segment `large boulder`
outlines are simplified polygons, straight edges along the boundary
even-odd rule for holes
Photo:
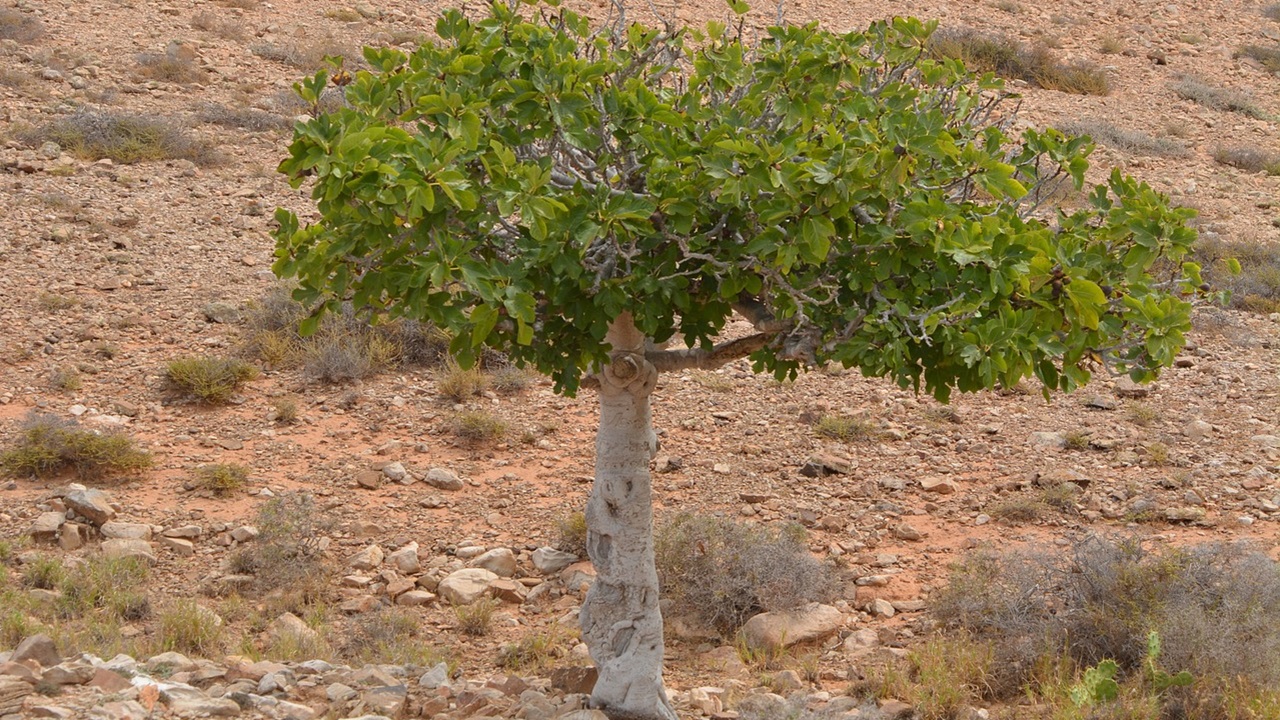
[[[473,603],[485,595],[493,583],[499,579],[498,575],[484,568],[467,568],[453,572],[440,581],[437,590],[439,596],[455,606],[468,605]]]
[[[13,663],[25,660],[34,660],[43,668],[53,667],[61,662],[61,657],[52,638],[44,634],[36,634],[22,640],[9,658]]]
[[[743,637],[749,646],[758,648],[785,647],[824,639],[838,632],[843,622],[842,613],[836,608],[825,604],[811,603],[802,607],[784,611],[760,613],[750,618],[742,628]]]

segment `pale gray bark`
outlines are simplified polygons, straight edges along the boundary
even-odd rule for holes
[[[598,574],[580,613],[583,638],[599,671],[591,702],[614,720],[677,720],[662,681],[664,643],[653,548],[651,484],[648,466],[657,448],[651,421],[650,397],[659,373],[645,358],[644,337],[638,332],[630,315],[625,313],[612,323],[606,339],[612,347],[610,364],[599,372],[600,415],[594,484],[586,511],[589,556]]]

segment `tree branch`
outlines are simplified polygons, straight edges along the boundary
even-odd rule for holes
[[[786,321],[776,319],[766,306],[758,299],[743,292],[732,306],[735,311],[754,326],[757,331],[771,334],[780,332],[789,328],[791,324]]]
[[[716,369],[732,361],[749,355],[754,352],[767,346],[774,337],[774,333],[760,333],[754,335],[714,345],[709,351],[699,348],[691,348],[671,350],[657,350],[646,352],[645,357],[659,372],[663,372],[687,369]]]

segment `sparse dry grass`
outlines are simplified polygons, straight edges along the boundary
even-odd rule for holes
[[[320,69],[323,65],[325,56],[341,56],[355,62],[361,58],[361,54],[355,49],[330,38],[319,38],[311,40],[286,43],[258,43],[249,47],[252,53],[264,59],[282,63],[304,71],[310,72]]]
[[[192,15],[191,26],[196,29],[211,33],[225,39],[239,41],[244,40],[247,35],[243,21],[233,18],[226,18],[220,13],[210,10],[201,10]]]
[[[190,598],[181,598],[173,601],[158,614],[157,625],[158,642],[162,651],[175,651],[199,657],[214,657],[222,647],[222,620],[214,612],[203,607],[195,600]]]
[[[303,616],[309,607],[326,599],[330,591],[328,584],[329,563],[323,551],[320,540],[331,524],[320,512],[312,496],[298,492],[274,497],[259,509],[255,522],[260,534],[257,539],[237,549],[228,560],[232,571],[255,576],[254,590],[270,598],[272,607],[276,614],[287,611]]]
[[[458,630],[465,635],[476,637],[484,637],[490,633],[493,615],[499,602],[491,598],[482,598],[468,605],[462,605],[454,607],[454,612]]]
[[[1235,146],[1220,146],[1214,149],[1213,157],[1216,162],[1250,172],[1274,175],[1280,175],[1280,154],[1275,153],[1261,148],[1250,146],[1239,145]]]
[[[231,463],[217,463],[200,466],[193,474],[193,481],[197,487],[208,491],[216,496],[223,497],[232,495],[243,489],[249,480],[249,469],[243,465]]]
[[[203,83],[206,78],[205,72],[196,64],[197,54],[189,45],[178,43],[170,43],[163,53],[150,53],[137,55],[137,74],[145,79],[182,84],[192,84]]]
[[[587,557],[587,536],[588,532],[585,514],[581,512],[576,512],[557,520],[557,539],[554,547],[562,551],[573,554],[581,558]]]
[[[1263,16],[1271,20],[1280,21],[1280,3],[1273,3],[1263,7],[1262,12]]]
[[[1280,73],[1280,46],[1265,46],[1250,44],[1239,49],[1237,56],[1247,57],[1256,61],[1269,71],[1275,73]]]
[[[165,379],[169,387],[180,394],[205,403],[218,404],[227,402],[248,381],[257,377],[258,371],[256,367],[238,359],[209,357],[202,356],[177,359],[169,362],[166,367]]]
[[[1236,308],[1261,313],[1280,312],[1280,247],[1273,244],[1243,241],[1226,241],[1201,239],[1195,246],[1195,258],[1205,269],[1205,279],[1216,289],[1227,290],[1230,294],[1230,305]],[[1237,275],[1232,274],[1227,267],[1227,263],[1232,257],[1240,263],[1241,272]]]
[[[257,132],[264,132],[287,129],[290,123],[287,119],[273,113],[251,108],[234,108],[219,103],[201,103],[194,117],[199,122]]]
[[[1087,63],[1077,62],[1066,64],[1059,62],[1048,48],[1041,46],[1028,47],[1008,37],[969,29],[938,30],[929,40],[929,50],[936,58],[949,58],[961,60],[969,69],[983,73],[990,72],[1002,77],[1021,79],[1045,89],[1084,95],[1107,95],[1110,91],[1110,83],[1103,69]]]
[[[1120,36],[1112,34],[1100,36],[1098,50],[1104,54],[1118,54],[1123,52],[1126,47],[1126,43]]]
[[[1265,118],[1265,113],[1255,104],[1251,95],[1243,91],[1213,86],[1196,77],[1187,75],[1183,77],[1170,87],[1180,97],[1216,110],[1236,112],[1254,118]]]
[[[861,442],[873,440],[880,436],[881,429],[878,423],[873,420],[865,418],[840,415],[823,415],[817,419],[813,426],[814,432],[820,437],[831,439],[846,443]]]
[[[1157,138],[1139,130],[1134,130],[1118,127],[1104,120],[1087,118],[1077,121],[1070,121],[1057,126],[1066,134],[1080,136],[1089,135],[1094,141],[1128,153],[1164,157],[1185,157],[1190,154],[1183,143],[1167,138]]]
[[[503,420],[483,410],[473,410],[456,413],[451,422],[453,434],[466,444],[476,446],[495,442],[502,438],[508,432],[508,426]]]
[[[99,433],[82,427],[76,422],[41,413],[32,413],[21,423],[16,440],[0,454],[0,470],[15,476],[48,477],[70,467],[83,479],[94,479],[110,475],[134,475],[150,467],[152,463],[151,455],[138,447],[133,439],[121,432],[109,432]]]
[[[213,146],[192,137],[175,121],[162,117],[133,115],[108,111],[80,110],[34,129],[18,133],[19,138],[32,147],[38,147],[46,142],[55,142],[67,152],[88,160],[110,159],[123,164],[153,161],[183,159],[207,166],[222,162],[222,155]]]
[[[12,40],[22,44],[29,44],[41,38],[44,33],[43,23],[32,14],[12,8],[0,8],[0,40]]]
[[[412,612],[397,607],[378,610],[358,616],[345,637],[345,642],[340,652],[346,659],[366,664],[379,664],[416,665],[427,668],[446,660],[445,653],[428,643],[424,637],[422,623]]]
[[[480,394],[488,388],[489,379],[479,367],[463,368],[451,360],[446,363],[437,382],[437,391],[444,398],[455,403],[462,403]]]

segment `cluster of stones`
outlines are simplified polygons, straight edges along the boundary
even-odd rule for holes
[[[190,524],[166,527],[143,523],[125,522],[116,519],[121,509],[108,492],[73,483],[64,489],[56,491],[38,506],[39,513],[26,532],[38,543],[55,543],[65,551],[75,551],[95,542],[99,543],[101,552],[110,557],[137,557],[152,565],[157,561],[157,549],[163,549],[181,557],[195,555],[197,543],[208,538],[205,527]],[[211,528],[211,542],[217,546],[228,547],[257,538],[258,530],[250,525],[228,526],[220,523]]]

